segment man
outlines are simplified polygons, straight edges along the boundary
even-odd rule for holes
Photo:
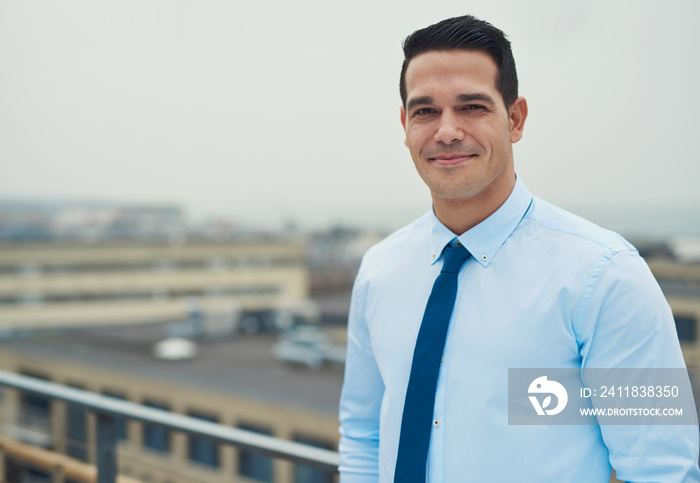
[[[656,282],[635,249],[621,237],[533,197],[514,171],[512,144],[521,139],[528,110],[526,100],[518,95],[516,70],[509,43],[500,30],[471,16],[449,19],[413,33],[404,42],[405,59],[401,75],[401,119],[414,165],[431,192],[434,209],[366,252],[354,287],[349,319],[346,371],[340,408],[341,430],[341,483],[368,482],[608,482],[612,464],[621,480],[636,482],[698,482],[698,430],[695,426],[508,425],[508,368],[684,368],[672,315]]]

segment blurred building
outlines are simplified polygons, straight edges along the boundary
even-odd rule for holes
[[[684,263],[668,257],[651,257],[646,260],[660,285],[668,302],[672,309],[680,342],[686,363],[690,367],[700,367],[700,334],[698,326],[700,319],[700,263]]]
[[[182,238],[187,229],[183,211],[178,205],[125,204],[112,202],[64,201],[38,201],[0,200],[0,241],[5,241],[22,243],[41,241],[70,241],[139,240],[157,240]]]
[[[200,242],[179,243],[131,240],[121,244],[67,242],[0,245],[0,359],[0,368],[191,416],[328,449],[337,448],[337,406],[342,378],[340,368],[329,364],[317,371],[278,362],[271,354],[276,332],[302,322],[318,322],[319,314],[315,304],[309,300],[309,278],[304,262],[304,245],[290,241]],[[254,452],[226,447],[136,422],[121,422],[119,459],[122,474],[144,482],[163,483],[252,481],[287,482],[333,482],[334,476],[315,469],[271,459]],[[15,475],[16,483],[54,481],[39,463],[59,458],[61,468],[95,461],[94,420],[84,409],[36,395],[8,389],[0,390],[0,452],[4,450],[5,475]],[[193,341],[197,351],[186,354],[168,354],[162,343],[180,337]],[[26,443],[44,449],[27,459]],[[66,481],[92,481],[69,477]]]
[[[275,313],[290,312],[295,316],[313,316],[308,297],[308,274],[303,262],[303,245],[293,242],[201,242],[179,243],[131,241],[119,244],[48,243],[0,245],[0,336],[8,337],[39,330],[150,323],[167,321],[189,323],[184,332],[205,332],[215,336],[237,331],[239,322],[244,330],[254,332],[275,322]]]
[[[380,233],[339,226],[327,230],[310,234],[308,238],[306,254],[306,265],[310,271],[311,281],[311,290],[313,295],[322,296],[341,293],[345,294],[349,292],[364,254],[371,246],[381,241],[388,233]]]

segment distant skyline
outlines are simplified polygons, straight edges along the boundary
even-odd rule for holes
[[[274,1],[242,4],[228,1],[190,2],[162,0],[0,2],[0,199],[87,200],[180,205],[195,219],[210,214],[269,226],[293,219],[305,226],[339,222],[396,228],[430,209],[429,193],[414,170],[399,122],[398,76],[402,58],[400,43],[409,32],[449,16],[471,13],[505,30],[512,42],[520,79],[520,93],[528,99],[530,111],[523,140],[515,146],[516,170],[534,194],[612,228],[629,224],[652,232],[661,230],[700,234],[700,158],[696,140],[700,107],[700,33],[695,24],[700,15],[700,1],[502,1],[374,2]]]

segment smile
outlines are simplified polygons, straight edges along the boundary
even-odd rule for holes
[[[448,155],[445,155],[428,158],[428,161],[432,162],[440,166],[455,166],[466,162],[476,157],[476,154],[452,154]]]

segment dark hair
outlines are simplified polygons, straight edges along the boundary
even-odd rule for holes
[[[503,99],[505,105],[508,109],[518,97],[518,84],[516,68],[510,44],[503,32],[489,23],[469,15],[447,19],[412,33],[403,41],[404,61],[402,67],[400,81],[400,93],[403,105],[406,105],[407,96],[405,74],[410,61],[416,56],[429,51],[443,51],[462,50],[483,51],[492,57],[498,68],[496,87]]]

